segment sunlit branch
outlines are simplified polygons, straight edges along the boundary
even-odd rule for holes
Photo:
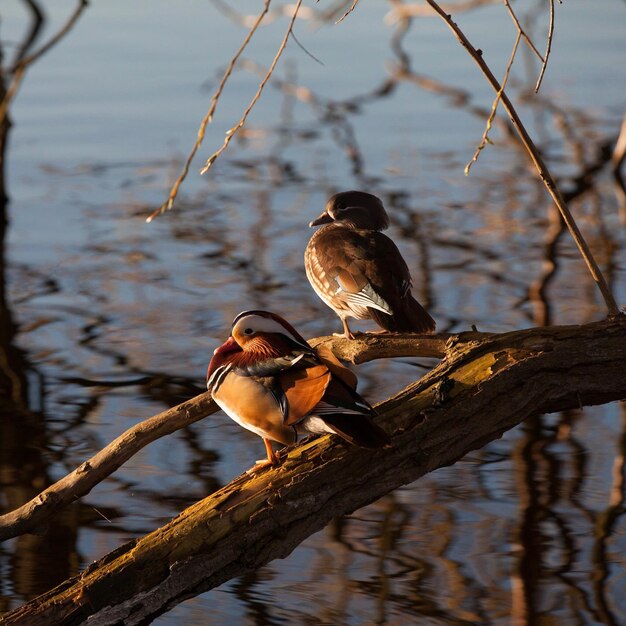
[[[221,0],[210,0],[211,4],[215,6],[225,17],[231,20],[235,23],[242,26],[248,27],[250,23],[246,23],[250,16],[241,13],[233,8],[228,2]],[[264,9],[264,14],[268,13],[269,2],[266,2]],[[258,17],[252,28],[256,28],[259,22]]]
[[[233,138],[244,125],[250,112],[260,97],[265,86],[272,75],[277,64],[285,48],[290,36],[302,2],[302,0],[298,0],[286,32],[277,52],[267,73],[261,82],[257,91],[242,116],[240,120],[235,126],[228,130],[222,147],[215,152],[206,162],[200,173],[205,174],[222,152],[226,149]]]
[[[196,141],[184,164],[182,171],[172,187],[165,203],[150,215],[146,220],[148,224],[158,215],[166,211],[171,209],[179,191],[180,186],[187,176],[191,163],[203,141],[208,123],[210,123],[225,85],[233,71],[235,65],[263,20],[269,9],[271,0],[266,0],[263,9],[248,32],[243,42],[238,50],[231,60],[223,76],[217,89],[212,98],[210,107],[207,113],[201,122],[197,135]]]
[[[357,5],[359,0],[353,0],[353,1],[349,9],[337,20],[336,20],[335,24],[339,24],[342,21],[352,12],[353,12]]]
[[[209,0],[215,7],[219,11],[228,19],[238,25],[249,29],[253,24],[256,18],[252,15],[241,12],[233,8],[232,4],[237,4],[226,0]],[[293,4],[284,4],[269,10],[263,21],[265,25],[270,24],[283,16],[291,17]],[[301,6],[298,16],[300,20],[305,19],[320,21],[327,21],[324,17],[320,17],[319,11],[314,11],[310,8]]]
[[[14,511],[0,516],[0,541],[26,532],[42,524],[58,509],[89,493],[92,488],[114,472],[125,462],[145,446],[159,438],[174,432],[217,411],[219,407],[213,402],[209,394],[205,393],[164,412],[143,421],[129,429],[73,471],[46,489],[33,499]]]
[[[548,192],[552,197],[562,216],[587,266],[603,297],[610,316],[617,316],[621,314],[620,310],[610,289],[595,259],[563,198],[561,193],[535,145],[505,92],[501,92],[502,103],[519,135]],[[481,53],[473,46],[458,26],[447,13],[443,11],[435,0],[425,0],[445,22],[479,67],[496,93],[501,90],[501,86],[484,60]]]
[[[553,36],[554,30],[554,0],[550,0],[550,10],[549,29],[546,47],[546,52],[543,61],[539,76],[535,88],[536,94],[540,88],[550,55]]]
[[[481,141],[476,150],[471,160],[466,166],[464,171],[465,175],[469,174],[472,164],[477,161],[480,153],[483,150],[487,143],[492,143],[488,135],[491,129],[492,124],[496,114],[498,105],[500,101],[508,80],[511,68],[513,64],[522,34],[519,30],[514,45],[505,73],[502,84],[495,97],[486,125]]]
[[[506,7],[518,31],[526,42],[529,47],[543,64],[545,63],[544,58],[533,43],[522,27],[515,13],[510,5],[509,0],[503,0]]]

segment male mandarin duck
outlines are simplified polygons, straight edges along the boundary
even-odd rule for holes
[[[254,310],[242,312],[234,319],[230,336],[226,342],[215,350],[207,371],[207,387],[216,403],[237,423],[263,438],[267,453],[267,460],[258,461],[253,471],[279,462],[270,442],[274,441],[287,445],[296,442],[298,435],[334,433],[354,445],[370,448],[377,448],[390,444],[389,436],[370,419],[376,412],[356,391],[357,377],[339,362],[327,348],[312,348],[288,322],[278,315],[265,311]]]
[[[347,191],[336,194],[330,198],[323,213],[309,224],[310,227],[323,225],[311,238],[305,251],[305,268],[308,279],[318,296],[341,318],[345,338],[353,339],[346,318],[371,319],[386,331],[423,333],[435,331],[435,321],[411,294],[412,281],[407,265],[393,241],[380,232],[389,226],[388,216],[380,199],[369,193],[358,191]]]

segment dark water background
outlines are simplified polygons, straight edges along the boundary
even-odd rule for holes
[[[478,71],[438,17],[392,20],[393,2],[363,2],[341,25],[323,17],[337,4],[307,2],[294,32],[320,65],[292,42],[242,134],[204,178],[196,173],[241,114],[272,59],[288,22],[279,16],[261,30],[224,93],[175,210],[146,225],[145,218],[162,203],[189,150],[220,76],[247,31],[224,6],[253,15],[262,2],[235,3],[93,0],[66,38],[29,68],[8,112],[12,121],[4,167],[9,225],[2,251],[2,404],[0,434],[0,510],[10,511],[71,470],[133,424],[202,390],[210,353],[226,337],[232,316],[245,308],[266,308],[282,313],[308,338],[340,329],[338,320],[315,296],[305,280],[301,254],[311,233],[306,226],[334,191],[365,188],[383,197],[392,218],[391,232],[412,268],[416,293],[444,330],[502,331],[549,323],[582,323],[603,317],[604,305],[526,157],[501,118],[470,177],[462,174],[483,132],[493,95]],[[626,526],[623,509],[626,408],[615,404],[533,419],[450,468],[444,468],[315,534],[289,557],[187,602],[157,620],[157,624],[626,624]],[[626,202],[612,176],[609,158],[626,105],[626,6],[622,0],[570,1],[556,7],[556,30],[550,63],[540,95],[531,94],[540,66],[522,45],[508,89],[550,166],[622,305],[626,302]],[[144,534],[248,468],[263,452],[263,444],[220,413],[147,447],[80,502],[57,515],[46,536],[27,535],[0,545],[0,611],[11,609],[60,582],[129,538]],[[456,19],[501,78],[516,34],[502,4],[458,14]],[[359,366],[362,393],[373,401],[384,399],[423,373],[427,363],[404,360]],[[0,36],[5,70],[26,39],[33,22],[26,2],[4,0],[0,6]],[[525,1],[513,5],[541,51],[545,50],[547,2]],[[41,3],[46,16],[34,48],[59,29],[76,4],[60,1]]]

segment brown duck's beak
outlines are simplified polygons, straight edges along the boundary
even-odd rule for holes
[[[312,227],[332,222],[333,218],[325,211],[323,213],[314,220],[309,223],[309,227]]]

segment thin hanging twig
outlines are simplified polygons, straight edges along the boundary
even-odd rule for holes
[[[549,28],[546,51],[545,55],[537,82],[535,86],[535,94],[539,91],[547,65],[551,50],[554,28],[554,0],[550,0],[550,13]]]
[[[520,119],[512,103],[504,91],[500,94],[502,103],[509,117],[549,193],[559,210],[594,280],[598,286],[605,302],[609,316],[619,316],[621,312],[607,283],[572,215],[555,181],[544,162],[538,150]],[[438,3],[434,0],[425,0],[431,7],[444,21],[452,31],[457,39],[475,61],[496,93],[501,91],[501,86],[484,60],[481,53],[473,46],[449,14],[442,10]]]
[[[522,27],[519,21],[508,0],[503,0],[504,4],[506,7],[518,31],[524,39],[528,46],[543,64],[545,63],[544,58],[538,50],[530,38],[526,33]]]
[[[341,22],[352,12],[353,12],[357,5],[359,0],[353,0],[352,4],[348,10],[337,20],[336,20],[335,24],[339,24]]]
[[[212,120],[212,118],[225,85],[233,71],[235,65],[268,12],[271,0],[266,0],[263,9],[248,32],[243,42],[238,50],[231,60],[225,72],[217,89],[212,98],[210,108],[201,123],[198,131],[196,141],[184,164],[182,171],[172,187],[166,201],[145,220],[148,224],[157,216],[172,208],[174,202],[178,194],[180,186],[185,179],[188,173],[190,165],[204,139],[206,127]]]
[[[465,168],[464,172],[466,176],[469,174],[472,164],[477,161],[480,153],[483,150],[487,143],[492,143],[488,135],[497,111],[497,108],[502,96],[505,87],[508,81],[510,70],[513,64],[521,37],[522,37],[522,33],[519,29],[518,32],[509,62],[508,62],[502,84],[495,97],[486,125],[481,141],[476,150],[472,158]]]
[[[212,155],[207,160],[203,168],[201,169],[200,174],[205,174],[222,152],[226,149],[233,138],[245,124],[248,116],[254,106],[260,97],[265,86],[272,75],[277,64],[285,48],[292,31],[293,27],[303,0],[298,0],[288,27],[283,39],[268,71],[262,80],[257,91],[237,124],[227,131],[223,145]]]

